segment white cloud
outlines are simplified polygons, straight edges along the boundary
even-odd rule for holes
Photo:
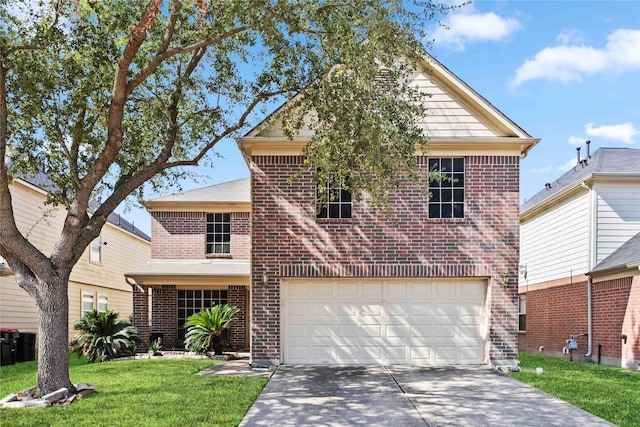
[[[433,38],[437,44],[441,44],[452,47],[453,49],[461,51],[465,49],[465,44],[480,41],[498,41],[506,38],[522,27],[519,21],[514,18],[503,18],[491,12],[487,13],[477,13],[472,11],[451,15],[445,22],[445,27],[438,27],[433,34]]]
[[[640,68],[640,30],[619,29],[608,35],[606,47],[602,49],[581,45],[563,45],[545,48],[539,52],[532,58],[525,61],[516,71],[512,84],[517,86],[529,80],[544,79],[565,83],[574,82],[581,82],[585,75],[594,74],[606,71],[623,71]],[[568,36],[560,34],[559,38],[568,40]]]
[[[538,168],[533,168],[532,171],[533,173],[538,174],[542,174],[550,172],[552,168],[552,166],[548,165],[549,166]]]
[[[557,167],[557,170],[561,172],[567,172],[577,164],[577,158],[571,158],[571,159],[567,161],[563,164]]]
[[[564,45],[572,43],[581,43],[584,39],[584,34],[580,30],[573,29],[569,30],[564,30],[557,36],[557,40]]]
[[[640,133],[640,130],[636,129],[633,123],[628,122],[612,125],[605,125],[594,127],[594,123],[587,123],[585,132],[588,136],[592,136],[615,140],[630,144],[634,144],[634,136]]]
[[[584,144],[586,142],[586,138],[582,137],[570,136],[568,140],[568,143],[575,146]]]

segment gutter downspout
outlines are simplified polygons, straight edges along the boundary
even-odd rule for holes
[[[595,235],[594,224],[595,219],[594,210],[594,197],[592,188],[584,182],[581,182],[581,186],[587,189],[589,193],[589,212],[588,225],[589,229],[588,258],[588,271],[593,270],[595,257],[594,250],[594,233]],[[593,344],[592,331],[593,322],[592,313],[592,277],[587,274],[588,279],[587,284],[587,317],[588,324],[587,326],[588,350],[584,357],[591,357]]]
[[[588,352],[583,356],[588,357],[592,357],[592,277],[588,276],[587,288],[588,294],[588,307],[587,305],[588,314],[587,312],[588,318]]]

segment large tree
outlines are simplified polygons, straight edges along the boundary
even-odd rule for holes
[[[292,138],[312,110],[310,126],[317,132],[305,151],[317,179],[324,181],[326,171],[343,171],[355,192],[365,191],[383,202],[386,191],[396,183],[399,170],[415,175],[415,144],[425,142],[415,119],[424,113],[419,94],[406,84],[415,64],[424,52],[424,29],[448,7],[425,1],[380,0],[298,1],[272,0],[128,0],[22,1],[0,0],[0,165],[0,254],[10,265],[20,286],[36,301],[39,329],[38,390],[41,395],[65,386],[73,390],[68,371],[68,280],[72,269],[117,206],[130,195],[142,198],[144,187],[156,190],[174,184],[185,175],[185,167],[211,162],[214,147],[220,140],[240,135],[265,117],[277,104],[289,99],[284,125]],[[51,253],[43,253],[16,227],[9,185],[13,176],[45,171],[51,181],[48,202],[64,206],[67,218]],[[88,215],[90,201],[100,200],[99,206]]]

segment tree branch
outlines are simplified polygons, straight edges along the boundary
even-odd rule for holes
[[[227,38],[236,35],[253,27],[248,25],[236,28],[212,39],[208,39],[189,46],[174,48],[156,55],[149,63],[146,67],[130,79],[126,86],[127,95],[129,94],[157,69],[160,64],[167,59],[174,56],[187,53],[216,44]]]
[[[299,25],[293,23],[287,18],[271,9],[264,7],[260,7],[260,10],[270,15],[279,21],[285,24],[289,27],[297,31],[309,34],[316,35],[322,35],[326,34],[325,32],[314,30],[307,28],[300,27]]]

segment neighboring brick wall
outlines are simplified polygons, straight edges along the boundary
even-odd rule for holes
[[[163,346],[165,350],[169,350],[175,347],[179,347],[177,344],[177,290],[175,285],[162,285],[162,287],[157,287],[153,289],[152,304],[152,320],[151,333],[163,333]]]
[[[352,220],[315,220],[315,188],[308,173],[303,173],[300,179],[290,182],[290,178],[302,168],[302,156],[254,156],[252,160],[252,322],[253,358],[259,360],[278,360],[280,356],[280,311],[279,279],[282,275],[313,270],[315,278],[330,275],[342,277],[393,277],[401,270],[416,277],[456,277],[464,270],[481,271],[490,278],[490,359],[496,361],[514,361],[517,357],[517,270],[519,251],[519,156],[466,156],[466,198],[464,219],[434,220],[427,219],[427,200],[422,190],[407,184],[392,195],[389,217],[385,212],[374,209],[365,201],[354,201]],[[270,285],[263,286],[261,277],[267,271]],[[503,276],[506,272],[509,283],[507,290],[503,289]],[[427,168],[426,157],[419,157],[421,167]]]
[[[230,285],[228,292],[228,304],[234,306],[238,307],[239,311],[236,316],[236,320],[229,332],[230,343],[231,347],[236,346],[241,349],[245,349],[249,347],[246,339],[247,337],[247,326],[248,318],[247,314],[248,304],[248,291],[245,286],[235,285]]]
[[[573,334],[587,333],[587,283],[586,278],[582,281],[577,281],[567,278],[564,284],[560,281],[554,281],[555,286],[527,292],[526,297],[527,310],[526,315],[526,333],[520,334],[519,339],[519,349],[528,352],[538,352],[540,346],[544,346],[544,352],[553,355],[562,355],[562,350],[566,345],[566,340]],[[587,337],[578,338],[579,350],[582,354],[587,352]]]
[[[206,259],[206,212],[152,212],[152,259]],[[231,251],[229,255],[235,258],[249,258],[250,248],[250,216],[248,212],[231,212],[230,218],[231,224]]]
[[[584,281],[563,284],[561,279],[547,285],[541,284],[536,285],[536,290],[526,292],[527,298],[527,320],[526,333],[520,334],[519,350],[529,352],[538,352],[540,346],[544,346],[544,353],[555,356],[562,356],[562,350],[569,335],[588,332],[588,291],[586,277]],[[601,282],[592,284],[592,347],[593,360],[597,360],[598,352],[598,344],[602,344],[601,355],[604,364],[612,362],[619,366],[622,359],[629,361],[640,360],[640,276],[635,276]],[[580,355],[588,352],[588,340],[586,336],[578,339]],[[627,334],[627,344],[619,337],[623,334]],[[572,281],[567,277],[566,282]]]
[[[622,333],[628,336],[626,345],[621,339],[622,349],[622,358],[623,365],[632,369],[640,369],[640,275],[635,275],[631,281],[631,287],[627,304],[627,311],[623,322]]]
[[[149,287],[142,285],[133,286],[133,325],[137,328],[141,342],[137,349],[139,352],[147,351],[149,344]]]

